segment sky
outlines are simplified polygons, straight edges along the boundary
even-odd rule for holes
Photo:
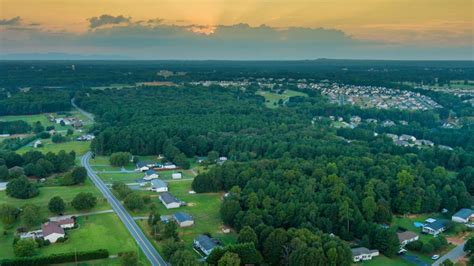
[[[370,59],[443,59],[474,60],[474,1],[470,0],[224,0],[13,0],[0,0],[0,58],[34,58],[40,55],[46,57],[51,56],[126,59],[222,59],[245,60],[251,59],[278,60],[329,58]]]

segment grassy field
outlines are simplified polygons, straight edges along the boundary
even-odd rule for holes
[[[271,108],[276,108],[280,105],[278,105],[279,100],[282,100],[283,102],[287,101],[290,97],[300,96],[305,97],[308,95],[304,93],[291,90],[286,90],[281,94],[280,94],[264,91],[258,91],[257,94],[263,96],[265,99],[265,103],[266,107]]]
[[[192,240],[198,235],[204,233],[209,233],[214,237],[221,239],[225,243],[229,244],[235,242],[236,238],[236,233],[223,234],[220,228],[222,222],[220,218],[219,211],[221,203],[221,193],[213,193],[191,194],[187,192],[191,190],[191,180],[186,180],[182,181],[169,181],[169,191],[179,199],[188,203],[188,206],[186,206],[176,209],[167,210],[156,197],[151,200],[158,203],[159,208],[158,210],[161,215],[170,215],[180,211],[188,213],[194,217],[195,223],[192,227],[179,229],[180,238],[185,242],[187,247],[192,248]],[[149,234],[149,229],[146,221],[141,221],[140,224]],[[136,215],[142,215],[146,213],[136,213]]]
[[[62,143],[52,143],[51,139],[46,139],[41,141],[43,145],[42,147],[34,148],[29,145],[24,146],[16,151],[20,154],[26,153],[31,150],[39,151],[43,153],[54,152],[52,153],[57,153],[62,150],[67,151],[65,152],[75,151],[77,156],[83,155],[89,150],[90,142],[84,141],[85,142],[75,141],[70,141]]]
[[[27,204],[33,204],[38,205],[41,209],[41,214],[45,217],[52,216],[56,216],[48,212],[47,206],[50,199],[55,196],[60,196],[67,203],[69,203],[78,193],[83,192],[90,192],[98,198],[98,202],[97,206],[92,209],[92,211],[109,209],[111,208],[105,200],[100,192],[88,181],[84,185],[70,186],[61,186],[43,187],[39,188],[40,194],[36,197],[29,199],[18,199],[12,198],[6,195],[5,191],[0,192],[0,204],[7,203],[16,207],[21,207]],[[66,214],[71,213],[78,213],[68,204],[67,204],[65,212]]]
[[[0,121],[7,121],[22,120],[32,125],[38,121],[45,127],[50,126],[54,126],[57,131],[64,131],[70,128],[72,128],[72,126],[61,126],[61,125],[54,122],[49,121],[48,118],[49,113],[43,113],[45,114],[27,115],[20,115],[4,116],[0,116]],[[76,117],[82,120],[86,126],[91,124],[91,121],[87,120],[89,119],[83,115],[79,112],[75,111],[70,111],[71,116]],[[62,117],[66,117],[63,115],[57,115],[56,113],[52,113],[53,116],[58,118]]]
[[[69,238],[66,242],[51,245],[40,249],[40,254],[45,255],[56,253],[70,252],[75,250],[80,251],[92,250],[104,248],[109,250],[110,254],[117,254],[118,252],[129,251],[137,251],[137,247],[135,242],[118,217],[113,213],[108,214],[101,214],[78,218],[79,228],[68,231]]]

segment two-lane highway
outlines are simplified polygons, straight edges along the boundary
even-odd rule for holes
[[[95,173],[89,164],[89,160],[91,156],[91,152],[87,152],[81,159],[81,164],[86,168],[88,175],[96,186],[102,193],[111,205],[116,214],[117,214],[131,234],[134,238],[138,245],[146,256],[150,262],[153,266],[158,265],[168,265],[155,249],[152,244],[147,238],[123,206],[120,201],[116,198],[105,184]]]

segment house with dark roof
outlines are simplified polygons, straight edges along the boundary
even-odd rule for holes
[[[194,220],[192,216],[186,213],[182,212],[176,212],[173,217],[177,224],[181,227],[188,227],[193,225],[194,224]]]
[[[142,178],[147,181],[154,179],[159,178],[159,174],[154,170],[152,169],[148,169],[150,170],[145,171],[145,176]]]
[[[436,236],[446,230],[446,225],[444,221],[440,220],[435,220],[430,223],[427,223],[422,226],[422,232]]]
[[[452,216],[452,220],[453,222],[462,223],[467,223],[472,219],[474,219],[474,210],[466,208],[462,208],[464,209],[461,209]]]
[[[399,240],[400,244],[401,249],[402,248],[407,245],[407,244],[418,240],[419,238],[419,236],[415,233],[411,231],[406,231],[402,232],[397,232],[397,236]]]
[[[149,170],[149,168],[145,162],[138,162],[136,165],[136,169],[139,171],[144,172]]]
[[[65,233],[63,228],[62,228],[58,222],[49,222],[42,225],[42,234],[44,239],[49,241],[51,243],[55,243],[59,238],[63,238],[65,237]]]
[[[193,244],[193,246],[198,249],[202,251],[204,254],[208,256],[212,251],[212,250],[218,246],[218,245],[215,240],[205,235],[199,235],[194,239]]]
[[[180,201],[173,196],[173,195],[168,192],[162,192],[159,197],[160,201],[164,204],[167,209],[178,208],[181,206],[181,201]]]
[[[369,250],[368,248],[362,247],[358,247],[360,248],[355,248],[351,249],[353,261],[355,262],[371,260],[374,257],[379,256],[379,252],[377,249]]]
[[[166,182],[162,180],[158,179],[154,179],[150,181],[151,185],[150,190],[156,192],[167,192],[168,190],[168,186]]]

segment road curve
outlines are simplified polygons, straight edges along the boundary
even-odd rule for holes
[[[164,266],[168,264],[164,260],[159,254],[135,222],[133,218],[129,214],[123,206],[120,201],[116,198],[105,184],[95,173],[89,164],[89,160],[91,156],[91,152],[87,152],[81,159],[81,165],[85,167],[89,176],[94,184],[99,189],[110,204],[115,212],[119,217],[134,238],[140,248],[145,255],[153,266],[158,265],[162,265]]]
[[[75,108],[81,113],[92,121],[94,121],[94,117],[93,114],[90,113],[82,109],[75,104],[75,100],[73,97],[71,100],[71,105]]]
[[[467,253],[463,251],[465,245],[467,241],[465,241],[460,245],[459,245],[441,257],[435,262],[431,265],[436,266],[441,265],[441,263],[448,259],[455,263],[460,259],[467,254]]]

